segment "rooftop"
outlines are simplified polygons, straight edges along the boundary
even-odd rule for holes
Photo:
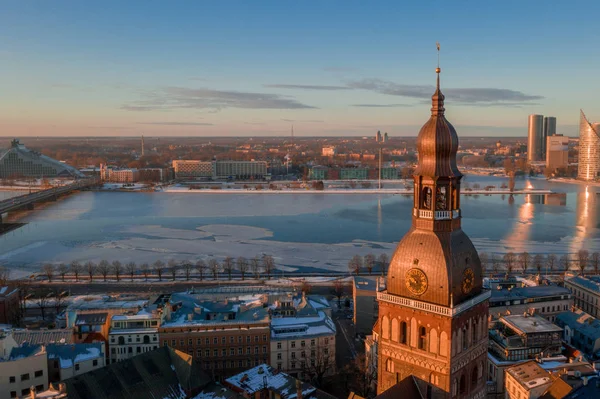
[[[542,285],[537,286],[507,289],[495,290],[491,290],[490,306],[492,306],[496,303],[510,300],[527,299],[549,297],[553,297],[565,295],[570,295],[570,290],[566,288],[552,285]]]
[[[518,332],[528,334],[546,332],[562,332],[562,329],[544,318],[536,315],[531,316],[519,315],[508,315],[500,318],[500,321],[514,330]]]
[[[77,363],[97,359],[104,357],[103,348],[102,343],[91,343],[87,344],[82,344],[60,345],[52,344],[47,346],[46,349],[49,359],[59,360],[60,368],[63,369],[72,367]]]
[[[323,311],[319,311],[317,316],[311,317],[273,317],[271,320],[271,339],[275,340],[282,339],[287,339],[295,337],[302,338],[309,338],[323,336],[335,335],[336,328],[334,323]]]
[[[127,299],[122,299],[109,296],[89,295],[91,296],[77,296],[72,298],[67,310],[74,310],[117,309],[140,309],[149,303],[147,300]]]
[[[564,326],[568,326],[573,330],[577,330],[582,335],[593,340],[600,339],[600,321],[588,314],[578,309],[574,311],[566,311],[558,314],[556,317],[557,324]]]
[[[12,361],[26,358],[28,357],[41,355],[46,353],[44,346],[38,345],[24,345],[22,346],[13,348],[10,354],[9,360]]]
[[[20,346],[26,343],[32,345],[46,345],[52,343],[68,344],[73,343],[73,331],[69,329],[34,330],[23,329],[25,330],[16,329],[12,331],[12,335],[16,342]]]
[[[552,383],[553,379],[550,373],[545,370],[538,364],[532,360],[509,368],[505,371],[524,387],[528,390],[547,384]]]
[[[376,291],[377,289],[377,281],[378,277],[364,277],[355,276],[353,279],[354,286],[357,290]]]
[[[567,280],[567,282],[578,285],[589,290],[594,291],[600,293],[600,276],[589,276],[585,277],[581,276],[577,276]]]

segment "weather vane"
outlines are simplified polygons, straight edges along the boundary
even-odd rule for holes
[[[438,42],[436,42],[437,51],[438,61],[437,70],[438,68],[438,72],[439,74],[440,66],[440,43]]]

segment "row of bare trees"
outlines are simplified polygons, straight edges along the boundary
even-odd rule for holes
[[[109,276],[119,281],[125,277],[133,281],[136,275],[143,276],[146,281],[150,277],[155,277],[162,281],[164,277],[170,276],[173,281],[179,276],[183,276],[186,280],[190,280],[194,274],[202,281],[210,275],[216,281],[223,272],[231,280],[234,274],[240,275],[243,281],[249,276],[258,279],[264,274],[269,280],[275,269],[275,263],[272,256],[264,254],[260,257],[256,256],[250,259],[243,257],[234,258],[227,256],[220,262],[215,259],[179,262],[172,259],[166,262],[158,260],[151,264],[143,263],[139,265],[134,262],[129,262],[124,264],[119,261],[110,262],[103,260],[96,264],[92,262],[82,263],[75,261],[68,265],[63,263],[56,265],[48,263],[42,266],[42,273],[50,283],[58,278],[64,282],[68,276],[72,278],[77,282],[83,277],[91,282],[97,277],[101,277],[105,282]]]
[[[486,252],[479,255],[483,269],[495,272],[504,271],[510,274],[514,271],[519,271],[524,273],[529,270],[534,270],[540,273],[544,270],[551,272],[561,270],[566,271],[572,269],[578,269],[582,275],[587,270],[593,270],[597,275],[600,271],[600,253],[596,252],[591,253],[586,250],[580,250],[575,254],[562,254],[558,256],[555,254],[536,254],[532,255],[527,252],[516,253],[512,252],[508,252],[501,256],[494,254],[488,255]]]
[[[383,275],[384,274],[389,262],[388,254],[382,253],[377,257],[373,254],[368,254],[363,257],[359,255],[354,255],[350,260],[348,264],[348,268],[351,273],[358,275],[363,268],[367,270],[370,275],[375,266],[379,266]]]

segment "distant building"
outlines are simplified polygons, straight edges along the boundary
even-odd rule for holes
[[[542,150],[545,145],[545,141],[543,127],[543,122],[544,118],[543,115],[537,115],[533,114],[529,115],[528,126],[528,143],[527,147],[528,161],[531,162],[539,161],[543,159]]]
[[[20,308],[19,291],[17,288],[9,286],[0,286],[0,324],[8,324],[10,325],[18,323],[20,319]]]
[[[330,316],[331,309],[325,298],[314,296],[303,296],[282,295],[270,306],[271,320],[271,344],[270,364],[278,369],[300,379],[308,379],[311,375],[320,374],[327,376],[336,372],[336,327]]]
[[[378,142],[382,142],[382,135],[380,131],[377,131],[375,138],[375,141]]]
[[[600,169],[600,123],[589,123],[582,112],[580,116],[579,147],[578,174],[578,179],[589,181],[595,180],[599,177]]]
[[[261,180],[267,177],[267,161],[215,161],[214,169],[215,177],[221,179],[232,178],[238,180],[248,180],[252,179]]]
[[[564,339],[568,344],[572,345],[579,350],[589,355],[594,355],[600,351],[600,321],[588,314],[578,309],[577,310],[562,312],[557,317],[556,324],[564,329]]]
[[[158,348],[159,342],[158,328],[161,323],[161,314],[156,310],[149,312],[145,309],[136,314],[126,315],[116,315],[112,317],[109,335],[109,344],[110,348],[109,359],[110,363],[121,361]]]
[[[551,136],[556,135],[556,123],[557,125],[556,117],[544,117],[543,124],[542,149],[541,149],[542,161],[547,153],[547,138]]]
[[[168,181],[172,179],[171,175],[172,169],[168,168],[142,168],[138,170],[139,174],[138,180],[142,182],[164,182]]]
[[[548,389],[554,380],[549,373],[533,360],[510,367],[506,371],[506,399],[538,399]]]
[[[384,143],[388,142],[388,133],[386,133],[388,132],[384,133],[383,140]]]
[[[572,292],[574,300],[574,305],[580,309],[596,318],[600,318],[600,276],[577,276],[565,280],[564,285]]]
[[[568,168],[569,138],[562,135],[552,135],[547,137],[546,166],[549,170],[555,170],[561,168]]]
[[[140,177],[140,173],[138,169],[132,168],[117,169],[107,168],[106,165],[101,165],[101,169],[100,176],[102,180],[106,182],[121,183],[134,183],[139,181]]]
[[[359,277],[357,276],[353,278],[352,290],[354,307],[353,318],[355,334],[370,334],[373,330],[373,326],[377,320],[378,316],[378,309],[377,294],[379,286],[379,277]]]
[[[368,168],[340,168],[340,180],[368,180]]]
[[[18,139],[14,139],[11,143],[11,148],[4,150],[0,150],[0,178],[12,178],[27,177],[44,178],[55,177],[76,178],[85,177],[82,173],[75,168],[37,152],[26,148],[25,145],[20,143]]]
[[[305,382],[303,382],[288,374],[281,372],[266,364],[262,364],[226,379],[224,384],[245,398],[249,399],[254,398],[267,398],[282,399],[286,398],[303,399],[335,399],[336,397],[326,393]]]
[[[328,174],[329,168],[324,166],[315,166],[309,169],[309,179],[312,180],[324,180],[328,179]]]
[[[213,162],[209,161],[187,160],[173,160],[172,163],[176,179],[189,178],[212,178],[214,174],[213,169]]]
[[[489,301],[489,313],[494,319],[504,315],[529,313],[541,316],[553,322],[558,314],[571,308],[574,302],[570,291],[565,287],[543,285],[539,286],[505,289],[495,289],[491,291],[491,297]]]
[[[322,156],[328,157],[332,157],[336,155],[337,151],[337,148],[334,146],[325,146],[323,147],[322,148]]]

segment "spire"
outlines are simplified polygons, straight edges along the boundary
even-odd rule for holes
[[[436,43],[437,48],[438,60],[438,65],[436,69],[437,79],[436,90],[432,98],[432,109],[431,107],[432,116],[443,116],[445,111],[444,106],[444,96],[441,91],[440,86],[440,75],[441,71],[440,64],[440,43]]]

